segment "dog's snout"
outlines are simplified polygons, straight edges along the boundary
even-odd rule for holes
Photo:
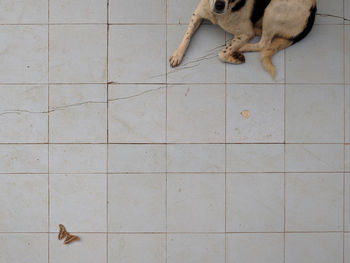
[[[215,2],[215,7],[216,11],[222,12],[224,10],[225,6],[225,2],[223,1],[218,0],[218,1]]]

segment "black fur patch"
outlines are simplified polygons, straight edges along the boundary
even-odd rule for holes
[[[254,24],[259,21],[264,14],[266,8],[269,4],[272,1],[270,0],[254,0],[254,3],[252,13],[250,19],[253,24]]]
[[[245,56],[240,52],[236,52],[238,51],[232,53],[232,57],[242,63],[246,62],[245,61]]]
[[[244,8],[244,6],[246,2],[246,0],[239,0],[233,8],[232,6],[231,12],[235,12],[239,11],[243,6]]]
[[[306,25],[304,29],[301,33],[294,37],[290,39],[293,43],[291,44],[294,44],[298,42],[307,36],[308,34],[311,30],[315,21],[316,11],[317,13],[317,8],[316,6],[312,6],[310,9],[310,14]]]

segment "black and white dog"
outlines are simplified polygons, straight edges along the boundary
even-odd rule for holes
[[[218,55],[221,61],[236,64],[240,64],[245,62],[245,58],[242,52],[259,51],[262,64],[265,70],[275,79],[276,74],[276,70],[271,61],[272,55],[278,51],[287,47],[303,39],[311,30],[314,23],[316,12],[316,0],[201,0],[192,17],[185,35],[177,49],[170,58],[170,66],[175,67],[180,64],[188,46],[191,38],[201,23],[203,19],[209,19],[213,24],[217,24],[226,31],[234,35],[234,37],[230,44],[223,48]],[[256,35],[261,36],[260,42],[252,44],[247,42]]]

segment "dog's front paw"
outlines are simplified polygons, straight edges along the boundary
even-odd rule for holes
[[[175,67],[179,65],[181,62],[183,57],[183,53],[178,51],[175,51],[172,56],[171,56],[169,60],[171,67]]]

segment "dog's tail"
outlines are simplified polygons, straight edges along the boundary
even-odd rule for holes
[[[288,47],[292,44],[292,41],[287,39],[283,38],[276,37],[271,43],[269,46],[260,51],[260,57],[263,68],[270,74],[273,79],[277,78],[276,77],[276,69],[274,65],[272,64],[271,57],[277,52]]]

